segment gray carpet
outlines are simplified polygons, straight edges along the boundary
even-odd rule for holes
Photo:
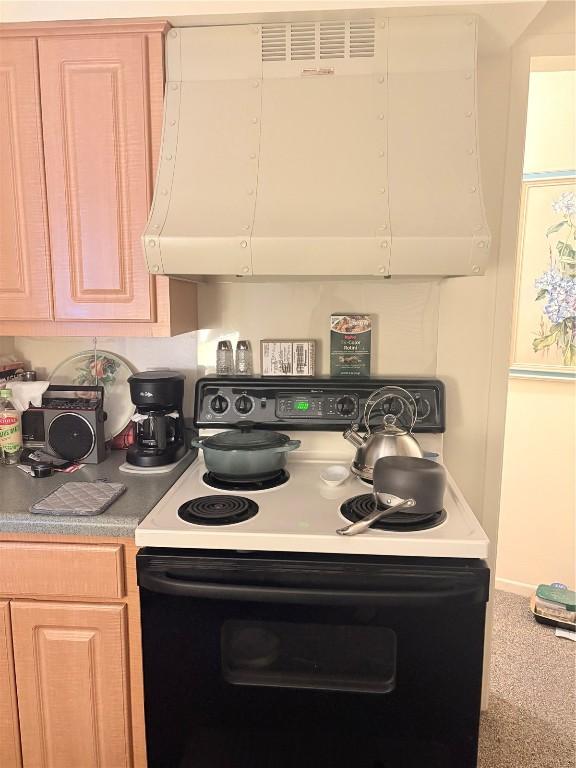
[[[530,613],[528,599],[498,590],[495,594],[495,613],[491,676],[491,691],[489,709],[483,716],[481,728],[479,768],[573,768],[576,764],[576,642],[555,637],[554,628],[538,624]]]

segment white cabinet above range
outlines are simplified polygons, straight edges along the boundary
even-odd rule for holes
[[[421,17],[184,28],[171,30],[167,45],[167,83],[163,140],[154,202],[143,239],[150,271],[174,275],[315,276],[475,275],[483,273],[491,243],[481,196],[476,111],[477,22],[474,16]]]

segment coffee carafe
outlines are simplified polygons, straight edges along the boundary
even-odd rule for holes
[[[128,448],[126,458],[127,463],[141,467],[158,467],[174,463],[184,456],[187,450],[184,434],[184,424],[182,408],[185,376],[177,372],[168,370],[160,370],[136,373],[128,378],[132,402],[136,405],[136,412],[132,418],[136,425],[136,442]]]

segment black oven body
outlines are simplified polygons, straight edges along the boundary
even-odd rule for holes
[[[482,675],[485,611],[488,597],[489,569],[481,560],[392,557],[366,557],[280,553],[253,553],[145,548],[136,556],[141,597],[148,764],[150,768],[468,768],[476,766]]]

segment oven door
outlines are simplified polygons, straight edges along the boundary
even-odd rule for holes
[[[488,569],[482,561],[417,558],[363,558],[275,553],[237,553],[144,549],[138,554],[138,576],[141,592],[145,697],[149,768],[338,768],[473,768],[476,764],[477,738],[481,688],[485,605],[488,594]]]

